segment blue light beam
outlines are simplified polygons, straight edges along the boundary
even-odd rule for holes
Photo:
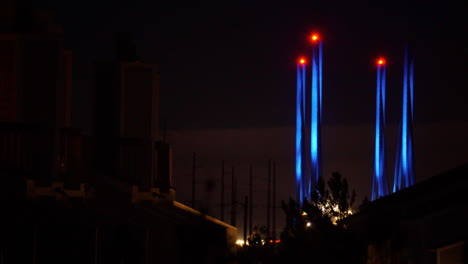
[[[386,85],[386,68],[384,59],[379,59],[377,63],[376,90],[376,117],[375,138],[374,161],[374,165],[372,187],[371,199],[374,200],[384,196],[388,195],[388,183],[386,175],[385,150],[386,149],[385,142],[385,107]]]
[[[316,186],[315,186],[321,174],[321,145],[320,140],[322,112],[322,64],[322,42],[320,39],[316,39],[312,45],[312,59],[311,63],[312,69],[311,83],[312,81],[311,100],[311,129],[310,147],[311,173],[310,177],[306,183],[307,185],[307,197],[309,197]]]
[[[395,163],[393,193],[401,189],[406,188],[414,184],[415,179],[414,178],[413,153],[413,117],[414,85],[414,59],[409,56],[408,47],[405,47],[403,78],[402,110],[402,116],[400,125],[399,138],[397,146],[397,153]]]
[[[304,169],[304,163],[305,139],[304,135],[305,119],[305,62],[302,58],[297,66],[297,77],[296,100],[296,193],[298,201],[302,204],[302,201],[305,195],[304,184],[303,185],[304,177],[303,173]]]

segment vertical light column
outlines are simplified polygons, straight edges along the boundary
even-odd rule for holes
[[[311,134],[310,143],[311,175],[306,181],[306,185],[307,191],[306,195],[309,199],[321,174],[321,144],[320,140],[322,111],[322,41],[318,34],[312,34],[311,38],[312,44],[312,59],[311,63],[312,73],[311,80],[312,84],[311,95]]]
[[[381,58],[377,60],[376,92],[376,121],[375,134],[374,165],[372,187],[372,195],[371,200],[377,199],[388,194],[388,184],[386,172],[385,155],[386,150],[385,141],[385,107],[386,85],[386,64],[385,59]]]
[[[296,193],[297,199],[301,204],[305,194],[303,172],[304,172],[305,164],[304,156],[305,146],[304,127],[305,129],[305,72],[306,62],[304,58],[300,58],[297,64],[297,73],[296,106],[296,171]]]
[[[410,57],[407,46],[405,50],[404,60],[402,106],[402,117],[400,126],[399,137],[397,148],[397,154],[395,162],[394,180],[393,193],[399,190],[410,186],[414,184],[413,149],[413,107],[414,85],[414,59]]]

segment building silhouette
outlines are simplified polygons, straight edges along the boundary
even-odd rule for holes
[[[71,126],[71,77],[72,53],[63,47],[63,33],[53,21],[50,14],[28,8],[16,8],[13,1],[9,9],[0,10],[0,20],[8,22],[2,24],[0,36],[0,175],[2,218],[0,225],[0,263],[193,263],[194,259],[204,262],[225,263],[233,253],[237,231],[234,227],[182,204],[175,200],[176,189],[172,186],[171,145],[159,139],[158,126],[159,77],[156,64],[137,61],[131,52],[131,42],[123,35],[118,37],[117,59],[98,64],[96,68],[96,124],[93,136],[83,136],[80,130]]]
[[[358,237],[362,247],[362,253],[366,259],[367,263],[422,263],[426,264],[467,263],[467,241],[468,235],[466,224],[468,217],[468,206],[464,198],[467,192],[467,186],[468,164],[465,163],[408,187],[362,206],[359,212],[343,220],[348,229]]]
[[[0,35],[1,54],[0,71],[0,119],[3,128],[1,133],[2,143],[2,167],[14,170],[21,169],[34,174],[34,178],[41,181],[50,178],[58,178],[63,171],[58,164],[63,157],[63,151],[60,147],[60,141],[70,140],[67,135],[69,131],[65,129],[70,127],[71,85],[71,74],[72,52],[63,47],[63,35],[59,26],[53,23],[47,13],[23,9],[2,9],[2,18],[6,20]],[[32,153],[41,153],[41,155],[28,155]]]
[[[101,172],[108,173],[133,184],[137,184],[148,189],[154,181],[156,167],[155,144],[159,138],[158,131],[159,73],[156,64],[137,61],[131,38],[128,34],[120,33],[115,36],[116,59],[107,61],[99,61],[96,66],[96,113],[95,124],[96,148],[99,158],[96,165]]]

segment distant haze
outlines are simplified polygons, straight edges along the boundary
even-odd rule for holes
[[[220,217],[220,196],[221,162],[225,159],[225,204],[225,221],[230,222],[231,187],[231,170],[233,166],[238,180],[237,199],[240,203],[249,192],[249,164],[253,166],[254,220],[260,225],[266,225],[267,165],[270,158],[277,163],[277,206],[281,205],[278,201],[294,197],[294,157],[295,127],[278,127],[274,128],[169,130],[167,138],[173,149],[173,183],[177,190],[176,200],[191,205],[192,155],[196,152],[196,204],[204,207],[214,217]],[[351,189],[355,189],[357,194],[356,207],[360,204],[365,196],[370,197],[373,164],[374,124],[364,124],[360,125],[329,125],[323,127],[322,153],[323,175],[326,181],[333,171],[337,171],[347,178]],[[414,129],[414,139],[416,182],[422,181],[449,169],[468,162],[468,122],[464,121],[445,122],[417,124]],[[390,181],[393,177],[393,170],[395,155],[395,146],[397,138],[397,125],[387,126],[386,136],[387,146],[387,169]],[[277,207],[277,233],[284,227],[284,215],[281,209]],[[215,187],[211,194],[204,192],[208,180],[214,181]],[[240,206],[237,210],[237,224],[242,223],[243,211]],[[205,201],[206,197],[210,197],[211,201]],[[394,184],[389,181],[389,187]]]

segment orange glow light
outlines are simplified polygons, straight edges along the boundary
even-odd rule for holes
[[[313,35],[312,33],[311,40],[315,42],[319,40],[319,35],[315,33]]]
[[[381,58],[377,60],[377,64],[380,65],[384,65],[385,63],[385,59]]]
[[[300,58],[302,59],[299,59],[299,63],[301,64],[305,64],[306,62],[304,58]]]

